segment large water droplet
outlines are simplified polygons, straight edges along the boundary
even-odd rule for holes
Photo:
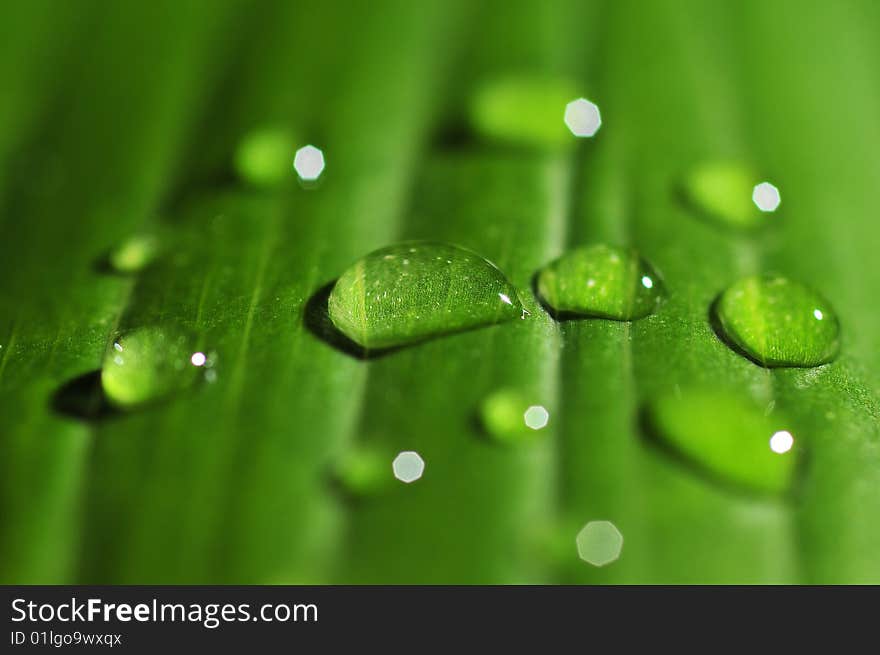
[[[839,350],[839,325],[836,315],[828,302],[809,288],[780,276],[761,275],[744,278],[727,289],[714,304],[714,315],[723,337],[734,347],[759,364],[769,367],[812,367],[831,361]]]
[[[289,165],[295,149],[293,137],[286,128],[269,126],[257,129],[247,134],[239,145],[235,155],[235,166],[237,174],[245,181],[257,187],[269,187],[277,185],[289,175]]]
[[[549,422],[550,414],[543,405],[535,404],[523,393],[514,389],[501,389],[490,394],[481,402],[479,414],[482,425],[488,435],[498,443],[511,444],[535,441],[536,437],[546,433],[544,429]]]
[[[655,310],[665,295],[660,277],[650,264],[633,250],[598,244],[576,249],[567,253],[538,272],[537,289],[541,298],[554,313],[562,317],[569,315],[586,316],[622,320],[631,320],[647,316]]]
[[[158,238],[153,234],[140,234],[129,238],[121,243],[111,250],[108,256],[110,267],[117,272],[126,274],[137,273],[153,262],[159,251]]]
[[[786,420],[740,396],[710,390],[691,390],[661,396],[646,406],[646,420],[652,436],[702,470],[736,486],[767,493],[781,493],[789,488],[796,464],[795,449],[796,440]]]
[[[520,76],[508,76],[484,85],[474,97],[471,106],[471,120],[474,130],[479,134],[491,140],[515,145],[540,148],[555,148],[572,145],[575,141],[565,123],[567,106],[578,95],[576,86],[566,79]],[[594,128],[598,130],[598,109]]]
[[[425,242],[412,242],[383,248],[365,256],[344,272],[334,285],[328,301],[329,315],[338,330],[365,349],[380,349],[414,343],[434,336],[523,317],[523,310],[515,289],[499,269],[476,253],[453,245]]]
[[[705,163],[695,168],[685,176],[682,190],[686,201],[703,216],[724,225],[736,228],[751,228],[763,224],[767,219],[763,209],[759,209],[755,197],[756,187],[761,181],[760,177],[748,167],[740,163],[722,161]],[[762,186],[758,196],[763,203],[765,194]],[[778,206],[778,201],[773,207]]]
[[[114,405],[121,408],[134,407],[172,394],[188,387],[199,377],[202,368],[193,364],[194,352],[191,338],[183,332],[151,326],[137,329],[118,337],[108,349],[104,357],[101,372],[101,384],[107,399]]]

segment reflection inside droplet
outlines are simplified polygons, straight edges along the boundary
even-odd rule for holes
[[[325,167],[325,162],[323,152],[314,146],[308,144],[296,151],[294,162],[294,168],[300,178],[305,181],[313,181],[318,179],[322,173]]]
[[[813,313],[814,317],[818,320],[823,320],[824,316],[823,312],[819,309],[818,308],[813,311]]]
[[[781,197],[778,188],[768,182],[762,182],[754,187],[752,198],[756,206],[763,212],[773,212],[778,208],[781,202]]]
[[[549,423],[549,413],[544,406],[534,405],[528,408],[523,415],[525,424],[530,428],[534,430],[538,430],[543,428]]]
[[[771,450],[772,450],[776,453],[782,454],[790,451],[794,443],[794,439],[790,432],[782,430],[784,431],[778,431],[772,435],[769,442]]]
[[[503,302],[509,305],[513,304],[508,294],[500,293],[498,295]]]
[[[650,289],[653,287],[653,281],[650,277],[646,276],[641,277],[641,282],[644,287]]]
[[[192,365],[199,367],[205,365],[207,358],[205,354],[201,352],[196,352],[191,356],[191,360]]]
[[[425,463],[421,456],[415,451],[404,451],[399,453],[393,461],[392,466],[394,476],[399,480],[405,483],[410,483],[416,481],[422,476],[425,467]]]
[[[594,103],[584,98],[579,98],[567,104],[564,115],[564,122],[574,136],[581,137],[591,137],[597,132],[601,125],[601,116],[598,106]]]

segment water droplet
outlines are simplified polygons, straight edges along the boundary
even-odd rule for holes
[[[366,255],[344,272],[334,285],[328,301],[329,315],[338,330],[365,349],[380,349],[413,343],[435,336],[522,317],[522,307],[514,287],[493,264],[471,251],[451,245],[425,242],[390,246]],[[404,265],[401,253],[406,253],[408,264]]]
[[[139,272],[155,260],[159,250],[158,240],[155,235],[142,234],[133,236],[119,244],[111,250],[108,256],[108,261],[112,269],[119,273],[129,274]]]
[[[206,365],[207,358],[205,354],[201,352],[193,353],[190,359],[192,365],[199,367]]]
[[[243,138],[235,153],[235,168],[241,179],[255,186],[262,187],[272,187],[282,182],[288,174],[290,157],[294,150],[294,140],[291,134],[286,128],[275,126],[267,126],[252,131]]]
[[[646,406],[647,426],[654,437],[703,471],[740,487],[766,493],[782,493],[789,488],[797,464],[792,447],[795,441],[785,419],[775,413],[766,413],[763,407],[737,395],[705,390],[690,390],[678,395],[671,393],[657,398]]]
[[[705,163],[695,168],[686,175],[682,190],[686,201],[703,216],[724,225],[737,228],[751,228],[763,224],[766,219],[764,214],[758,209],[757,200],[752,198],[757,191],[756,185],[760,179],[754,171],[741,163],[721,161]]]
[[[533,442],[540,432],[549,422],[549,413],[543,406],[531,404],[524,392],[514,389],[502,389],[492,393],[481,402],[479,414],[481,423],[485,431],[494,441],[507,444]]]
[[[581,137],[593,137],[602,124],[600,110],[596,104],[584,98],[580,98],[567,103],[564,114],[564,122],[574,136]]]
[[[752,198],[756,206],[763,212],[775,212],[781,203],[781,196],[777,187],[768,182],[762,182],[754,187]]]
[[[294,168],[301,180],[307,182],[314,182],[320,177],[325,167],[325,161],[323,151],[311,145],[307,145],[296,151],[294,162]]]
[[[395,477],[399,480],[405,483],[411,483],[421,478],[425,468],[425,463],[421,456],[415,451],[403,451],[398,454],[393,461],[392,468]]]
[[[387,465],[389,454],[379,449],[364,447],[348,448],[345,454],[336,461],[333,468],[333,475],[345,491],[354,496],[366,496],[374,494],[389,486],[393,479],[388,474]]]
[[[199,374],[199,367],[192,365],[193,351],[191,347],[192,339],[181,332],[155,327],[144,327],[129,332],[116,339],[105,355],[101,371],[101,382],[104,393],[110,402],[120,408],[137,406],[178,392],[194,383]]]
[[[620,556],[623,544],[623,536],[614,524],[607,520],[589,521],[576,536],[576,544],[579,557],[586,562],[597,567],[601,567],[616,561]]]
[[[744,278],[730,287],[719,297],[714,307],[714,317],[723,336],[730,344],[756,362],[766,367],[810,367],[830,362],[839,350],[839,325],[835,314],[827,301],[807,287],[782,277],[765,275]]]
[[[572,315],[624,320],[638,319],[653,313],[666,295],[660,277],[653,267],[633,250],[618,248],[601,244],[597,244],[570,251],[541,270],[537,279],[537,289],[541,298],[554,313],[562,317]]]
[[[470,109],[472,127],[477,133],[490,140],[521,146],[552,149],[572,145],[573,140],[562,119],[572,98],[577,97],[577,87],[567,80],[553,78],[518,76],[508,76],[484,85],[474,97]]]

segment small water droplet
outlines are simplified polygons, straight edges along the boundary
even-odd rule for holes
[[[531,403],[526,394],[516,389],[500,389],[487,396],[480,404],[479,413],[480,421],[486,433],[496,442],[507,444],[533,442],[549,421],[549,413],[545,407]]]
[[[315,182],[322,174],[325,167],[325,160],[323,152],[319,149],[312,145],[307,145],[296,151],[294,162],[294,168],[301,180],[305,182]]]
[[[537,290],[542,300],[553,312],[561,317],[572,315],[622,320],[632,320],[644,317],[654,312],[665,296],[660,276],[649,263],[639,256],[634,250],[618,248],[602,244],[597,244],[576,249],[565,254],[540,271],[537,280]]]
[[[685,176],[682,187],[684,198],[691,207],[703,216],[720,224],[736,228],[751,228],[764,224],[766,216],[759,210],[755,196],[760,178],[754,171],[741,163],[725,161],[717,161],[704,163],[694,168]],[[763,202],[765,192],[761,190],[760,196]]]
[[[493,81],[482,86],[472,100],[470,111],[471,124],[477,133],[490,140],[520,146],[543,149],[554,149],[573,145],[573,139],[561,117],[568,118],[567,104],[578,95],[576,86],[567,80],[554,78],[519,76],[508,76]]]
[[[190,365],[193,350],[189,346],[192,340],[189,336],[179,331],[156,327],[145,327],[131,331],[117,338],[105,356],[101,371],[101,384],[107,399],[114,405],[121,408],[134,407],[175,393],[191,385],[198,378],[198,367]]]
[[[158,239],[155,235],[147,234],[141,234],[133,236],[119,244],[111,250],[108,256],[108,261],[112,269],[119,273],[129,274],[141,271],[154,261],[159,252],[159,244]]]
[[[395,477],[399,480],[405,483],[411,483],[421,478],[425,468],[425,463],[421,456],[415,451],[403,451],[396,456],[392,463],[392,469]]]
[[[207,358],[205,354],[201,352],[193,353],[190,359],[192,365],[198,367],[204,366],[206,364]]]
[[[392,480],[388,473],[387,463],[390,454],[380,449],[362,446],[348,449],[344,455],[336,460],[333,467],[333,476],[345,491],[354,496],[367,496],[372,495],[388,487]]]
[[[789,488],[797,462],[792,447],[795,441],[786,424],[786,419],[774,412],[769,414],[760,406],[738,395],[706,390],[688,390],[678,396],[671,393],[656,398],[646,406],[646,422],[652,436],[704,472],[737,486],[765,493],[782,493]]]
[[[266,126],[251,131],[243,138],[236,151],[235,158],[236,171],[241,179],[256,187],[272,187],[282,182],[288,174],[290,157],[294,150],[294,140],[289,130],[279,126]]]
[[[807,287],[779,276],[762,275],[744,278],[727,289],[714,304],[714,315],[721,335],[737,349],[759,364],[769,367],[811,367],[830,362],[837,354],[839,347],[839,325],[835,314],[827,301]]]
[[[576,544],[579,557],[586,562],[597,567],[605,566],[619,559],[623,544],[623,535],[612,522],[604,520],[589,521],[576,536]]]
[[[435,336],[522,317],[522,307],[514,287],[494,265],[474,252],[452,245],[424,242],[416,245],[402,244],[381,249],[365,256],[344,272],[334,285],[328,301],[329,315],[336,328],[353,341],[366,349],[381,349],[413,343]],[[409,264],[404,266],[400,257],[387,258],[407,251]],[[393,299],[389,302],[374,299],[387,294]]]

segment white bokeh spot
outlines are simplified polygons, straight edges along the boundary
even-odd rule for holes
[[[405,483],[411,483],[421,478],[425,468],[425,463],[421,456],[415,451],[403,451],[397,455],[392,464],[394,475],[397,479]]]
[[[567,103],[563,120],[573,135],[579,137],[592,137],[598,130],[602,123],[599,109],[596,104],[584,98],[580,98]]]
[[[768,182],[762,182],[754,187],[752,198],[756,206],[763,212],[775,212],[781,203],[781,196],[777,187]]]
[[[546,408],[540,405],[535,405],[528,407],[524,414],[524,421],[527,426],[535,431],[543,428],[549,423],[549,413]]]
[[[623,543],[623,536],[614,524],[607,520],[589,521],[581,530],[576,537],[576,543],[579,557],[586,562],[597,567],[601,567],[616,561],[620,555]]]
[[[323,152],[314,146],[307,145],[297,150],[294,159],[294,168],[299,177],[305,181],[313,181],[318,179],[322,173],[325,167],[325,162]]]

